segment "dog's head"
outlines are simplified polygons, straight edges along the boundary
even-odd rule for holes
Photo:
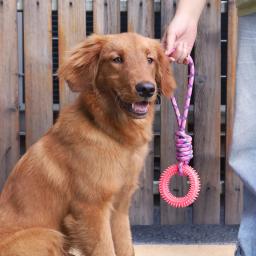
[[[105,97],[109,98],[109,102],[119,108],[128,115],[134,118],[145,118],[150,107],[152,107],[156,98],[158,91],[167,97],[170,97],[175,87],[175,82],[172,75],[168,59],[164,54],[160,44],[155,40],[151,39],[132,33],[123,33],[123,34],[99,36],[100,35],[93,35],[89,37],[71,52],[70,56],[59,71],[59,75],[66,80],[72,91],[81,92],[86,91],[86,88],[92,87]]]

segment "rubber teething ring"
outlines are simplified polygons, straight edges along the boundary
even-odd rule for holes
[[[195,201],[199,194],[200,188],[200,179],[197,173],[193,168],[188,165],[183,164],[183,176],[187,176],[190,184],[188,192],[185,196],[181,197],[177,197],[172,194],[169,189],[169,184],[171,179],[174,175],[178,174],[178,165],[172,165],[167,168],[164,172],[162,172],[159,182],[159,191],[162,198],[164,200],[170,205],[177,208],[181,208],[186,207],[190,205]]]

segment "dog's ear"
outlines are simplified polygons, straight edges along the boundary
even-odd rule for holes
[[[58,72],[58,76],[63,79],[67,82],[71,90],[75,92],[80,92],[86,89],[87,86],[93,83],[96,75],[98,62],[101,50],[105,40],[104,36],[94,35],[89,37],[70,52],[69,56],[67,59],[59,69]]]
[[[173,92],[176,87],[176,83],[174,78],[173,75],[168,58],[164,53],[164,51],[160,44],[157,43],[156,49],[158,58],[157,59],[156,81],[160,89],[161,93],[168,98],[170,98],[172,96]]]

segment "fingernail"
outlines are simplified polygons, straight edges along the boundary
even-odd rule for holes
[[[175,62],[175,58],[171,57],[168,58],[173,62]]]
[[[189,57],[185,58],[183,62],[185,65],[189,64],[189,59],[187,58]]]
[[[175,50],[175,48],[174,48],[170,50],[166,50],[165,53],[167,56],[171,55]]]
[[[172,54],[175,50],[175,49],[174,47],[171,51],[170,49],[170,54]]]

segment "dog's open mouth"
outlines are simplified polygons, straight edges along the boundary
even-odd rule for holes
[[[149,103],[146,101],[143,101],[141,102],[132,103],[131,105],[131,109],[134,114],[141,115],[146,115],[148,111],[148,107]]]
[[[122,108],[123,109],[130,113],[134,118],[144,118],[148,112],[149,104],[149,102],[147,101],[145,101],[130,103],[122,101],[119,97],[119,103]]]

